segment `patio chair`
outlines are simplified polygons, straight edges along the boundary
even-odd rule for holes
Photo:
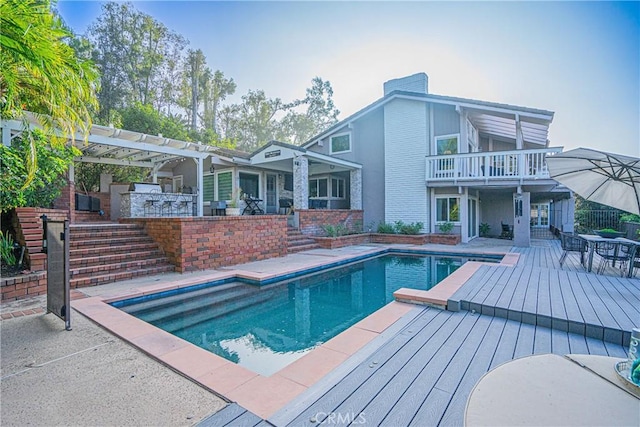
[[[501,223],[501,238],[513,239],[513,231],[512,227],[508,224]]]
[[[561,246],[563,251],[559,260],[560,267],[562,268],[564,262],[569,252],[576,252],[580,253],[580,261],[583,266],[584,264],[584,258],[587,248],[587,242],[583,239],[578,236],[566,233],[560,233],[561,242]]]
[[[637,272],[640,268],[640,248],[636,248],[632,245],[622,244],[620,250],[624,254],[626,255],[626,260],[621,263],[621,274],[624,275],[624,272],[627,270],[626,265],[627,262],[631,263],[630,268],[631,273],[631,277],[635,276]],[[635,248],[635,253],[633,258],[631,258],[631,254],[634,250]]]
[[[622,274],[630,255],[629,251],[624,251],[624,246],[617,243],[603,242],[596,242],[595,251],[601,258],[597,271],[597,273],[602,274],[606,267],[607,262],[611,261],[614,265],[616,261],[620,263],[621,273]]]
[[[284,209],[284,214],[287,215],[292,214],[293,200],[289,198],[280,198],[279,201],[279,211],[283,211]]]

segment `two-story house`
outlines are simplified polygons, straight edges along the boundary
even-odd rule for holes
[[[489,224],[492,235],[501,234],[502,224],[512,227],[516,245],[528,246],[532,230],[548,229],[551,220],[556,227],[569,231],[573,231],[573,201],[571,193],[548,176],[545,158],[563,150],[549,147],[548,132],[554,113],[546,110],[429,94],[427,74],[420,73],[384,83],[384,96],[312,139],[303,146],[307,150],[362,165],[361,174],[362,203],[365,224],[398,221],[424,223],[426,232],[439,232],[440,224],[451,222],[464,243],[478,236],[481,223]]]

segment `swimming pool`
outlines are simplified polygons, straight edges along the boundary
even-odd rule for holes
[[[261,286],[237,280],[209,283],[111,303],[126,312],[209,351],[265,376],[273,374],[393,300],[393,292],[402,287],[427,290],[455,271],[470,258],[435,255],[424,256],[392,254],[367,259],[342,266]]]

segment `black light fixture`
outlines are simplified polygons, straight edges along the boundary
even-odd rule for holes
[[[213,163],[211,164],[209,169],[211,173],[214,173],[215,168]]]

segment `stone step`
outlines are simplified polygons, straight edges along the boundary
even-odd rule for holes
[[[123,262],[144,260],[162,257],[164,258],[160,250],[156,249],[150,249],[152,250],[136,251],[127,250],[127,252],[103,254],[98,256],[82,256],[76,257],[70,256],[70,269],[85,267],[119,263]]]
[[[321,248],[321,246],[315,243],[311,244],[304,245],[289,247],[288,249],[288,253],[295,253],[313,249],[317,249]]]
[[[106,248],[116,246],[124,246],[131,244],[153,243],[152,239],[146,235],[139,235],[141,236],[124,237],[107,239],[75,240],[70,241],[70,250],[101,247]]]
[[[91,257],[109,254],[114,255],[114,254],[127,253],[139,251],[159,250],[157,245],[152,241],[148,242],[122,245],[89,247],[70,250],[70,258],[71,260],[84,257]]]
[[[167,272],[171,272],[175,271],[173,265],[168,264],[164,264],[145,268],[133,269],[125,271],[113,272],[102,274],[95,274],[84,277],[76,277],[70,279],[70,287],[75,288],[93,286],[124,280],[127,280],[136,277],[159,274]]]
[[[128,230],[133,229],[140,230],[144,230],[144,228],[137,224],[132,224],[112,222],[106,222],[102,223],[94,223],[70,224],[70,230],[72,233],[77,232],[98,232],[110,230]]]
[[[105,239],[110,239],[114,238],[146,236],[143,229],[128,229],[122,230],[118,229],[116,230],[96,231],[92,231],[88,232],[84,231],[80,232],[75,230],[71,231],[71,242],[84,240]]]
[[[101,275],[113,272],[127,272],[130,270],[138,270],[157,266],[170,265],[165,256],[145,259],[119,262],[108,264],[104,264],[84,267],[70,268],[71,278],[72,279],[84,277],[91,277],[95,275]]]

